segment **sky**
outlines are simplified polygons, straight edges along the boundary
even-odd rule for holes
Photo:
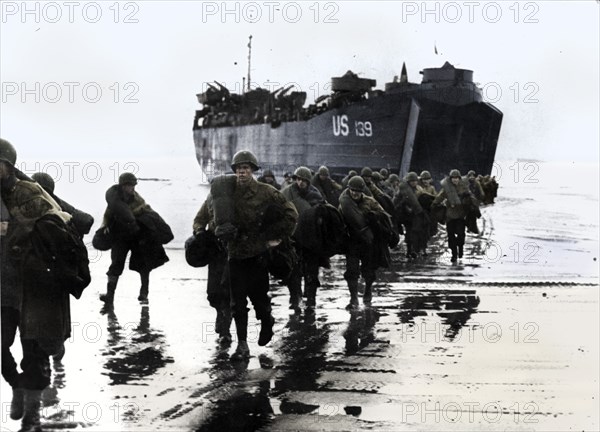
[[[195,95],[216,79],[232,89],[241,87],[248,68],[248,37],[252,35],[251,84],[273,88],[292,83],[307,93],[309,101],[326,92],[331,78],[351,70],[363,77],[375,79],[380,90],[399,73],[405,61],[410,82],[420,82],[422,68],[442,66],[446,62],[474,71],[474,80],[484,88],[484,97],[505,114],[497,151],[497,160],[528,159],[599,162],[599,3],[595,1],[499,2],[208,2],[20,2],[1,1],[0,79],[2,86],[0,135],[17,146],[20,160],[57,159],[90,160],[106,158],[123,161],[151,157],[166,161],[187,158],[194,164],[192,125],[195,110],[200,108]]]

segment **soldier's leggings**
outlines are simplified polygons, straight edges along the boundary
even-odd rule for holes
[[[123,272],[127,255],[130,250],[132,246],[130,242],[119,239],[114,241],[111,250],[111,264],[107,273],[107,275],[112,276],[120,276]]]
[[[40,345],[37,340],[31,339],[21,339],[23,354],[23,358],[21,362],[21,366],[22,372],[20,382],[23,388],[29,390],[42,390],[50,384],[51,380],[51,372],[50,368],[49,355]]]
[[[348,281],[358,281],[361,274],[367,284],[375,282],[376,277],[376,273],[371,261],[372,252],[371,247],[365,246],[360,246],[353,244],[349,249],[346,255],[346,270],[344,273],[344,279]]]
[[[2,355],[1,353],[2,369],[1,373],[3,377],[12,388],[19,387],[19,374],[16,363],[10,349],[14,342],[19,320],[19,311],[10,307],[1,307],[1,343]]]
[[[461,219],[451,219],[446,222],[446,228],[448,236],[448,245],[450,249],[460,246],[464,245],[465,239],[465,221],[462,217]]]
[[[228,269],[227,258],[226,253],[219,252],[213,261],[209,263],[208,267],[207,298],[211,306],[216,309],[222,307],[222,304],[226,304],[229,308],[230,298],[230,289]]]
[[[231,292],[231,301],[232,313],[236,323],[238,341],[247,341],[247,321],[248,317],[247,298],[250,298],[255,310],[257,319],[260,320],[271,318],[271,301],[268,295],[269,285],[269,275],[267,265],[267,258],[263,255],[240,260],[234,259],[229,259],[229,269]]]

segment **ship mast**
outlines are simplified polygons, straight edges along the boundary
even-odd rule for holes
[[[250,91],[251,81],[251,45],[252,35],[250,35],[249,38],[248,49],[249,47],[248,56],[248,63],[247,82],[247,90]]]

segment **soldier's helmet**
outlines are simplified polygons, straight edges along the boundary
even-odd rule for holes
[[[382,177],[380,173],[376,171],[374,171],[372,175],[372,177],[373,181],[377,183],[381,181],[382,179]]]
[[[388,182],[392,183],[396,182],[400,182],[400,180],[399,176],[395,174],[390,174],[388,178]]]
[[[409,172],[405,177],[405,181],[408,182],[414,181],[418,181],[418,175],[414,172]]]
[[[476,174],[474,170],[469,170],[467,174],[467,177],[476,177]]]
[[[244,150],[239,151],[233,156],[231,166],[232,170],[235,172],[237,164],[248,164],[252,166],[253,172],[260,169],[256,156],[252,152]]]
[[[41,187],[49,193],[53,194],[55,187],[55,183],[53,178],[49,174],[41,172],[38,172],[32,175],[32,179],[36,181]]]
[[[16,150],[12,144],[6,140],[0,138],[0,160],[4,161],[8,163],[13,166],[16,164],[17,154]]]
[[[136,177],[133,173],[127,172],[123,173],[119,176],[119,185],[137,185],[137,179]]]
[[[372,177],[373,173],[372,169],[369,167],[363,167],[361,171],[361,176],[364,177]]]
[[[361,176],[354,176],[349,180],[348,185],[348,186],[350,190],[363,192],[366,186],[366,184]]]
[[[265,169],[263,172],[263,177],[272,177],[274,180],[275,176],[272,170],[268,169]]]
[[[450,179],[451,178],[455,178],[456,177],[461,178],[461,174],[459,170],[457,169],[452,169],[449,174]]]
[[[320,175],[329,177],[330,173],[329,174],[329,169],[325,166],[321,166],[318,171],[319,176]]]
[[[387,179],[389,175],[389,171],[385,168],[383,168],[379,171],[381,175],[384,179]]]
[[[311,173],[311,172],[307,167],[301,166],[296,169],[292,178],[295,180],[299,178],[306,181],[310,183],[312,178]]]
[[[432,179],[432,177],[429,171],[425,170],[421,172],[420,177],[421,180],[428,180]]]
[[[353,177],[353,176],[357,176],[358,174],[358,172],[354,170],[350,170],[348,174],[348,176]]]

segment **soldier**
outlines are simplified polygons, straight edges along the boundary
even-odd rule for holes
[[[494,200],[497,196],[497,191],[499,186],[494,175],[492,178],[490,175],[487,175],[480,178],[480,183],[484,192],[484,196],[483,203],[486,204],[493,204]]]
[[[282,186],[282,188],[284,188],[292,184],[293,182],[292,173],[290,172],[286,172],[284,175],[284,182]]]
[[[385,168],[381,168],[379,172],[381,176],[383,181],[386,183],[389,177],[389,171]]]
[[[2,215],[2,285],[2,374],[13,389],[13,398],[11,406],[11,418],[16,420],[22,417],[22,430],[28,431],[40,429],[40,404],[42,390],[50,384],[50,367],[49,356],[58,355],[64,351],[64,342],[70,335],[70,310],[69,293],[60,283],[61,277],[67,278],[61,263],[65,259],[60,254],[60,243],[52,243],[58,253],[50,258],[46,256],[34,245],[32,237],[38,229],[38,223],[45,223],[44,228],[56,227],[63,229],[72,217],[61,210],[57,203],[35,182],[17,179],[15,166],[17,155],[15,149],[8,141],[0,139],[0,178],[3,208]],[[17,324],[20,332],[23,356],[21,363],[22,374],[18,373],[10,348],[14,340]],[[48,267],[50,259],[56,264],[51,272]],[[52,237],[49,242],[61,242]],[[49,236],[57,233],[44,231]]]
[[[401,181],[397,174],[390,174],[388,178],[387,183],[392,192],[392,197],[398,192]]]
[[[366,216],[370,213],[386,219],[391,230],[391,223],[389,216],[375,199],[365,195],[366,185],[362,177],[356,176],[351,178],[346,189],[340,197],[340,211],[349,230],[350,240],[346,256],[346,269],[344,276],[348,284],[351,298],[347,309],[356,309],[358,305],[358,278],[362,273],[365,283],[365,288],[363,299],[364,305],[370,305],[372,298],[372,286],[376,279],[376,269],[382,264],[377,258],[377,248],[384,248],[389,252],[387,243],[377,242],[372,225]]]
[[[271,302],[268,295],[269,285],[269,274],[267,264],[268,250],[277,246],[293,233],[297,217],[297,213],[292,203],[287,201],[281,193],[273,188],[256,181],[252,173],[260,168],[257,160],[252,152],[243,150],[233,156],[231,167],[236,177],[232,198],[233,202],[232,222],[216,227],[216,234],[227,241],[232,306],[232,310],[237,330],[238,345],[231,359],[240,360],[249,358],[250,354],[247,342],[247,324],[248,320],[247,297],[252,301],[258,319],[262,322],[258,343],[262,347],[272,339],[274,319],[271,314]],[[265,224],[263,214],[270,206],[281,210],[283,214],[278,220]],[[216,195],[212,193],[215,200],[215,218],[219,216],[216,210]]]
[[[479,180],[476,177],[475,171],[471,170],[467,174],[466,179],[468,182],[468,186],[470,191],[475,197],[479,202],[484,201],[485,195],[482,187]]]
[[[350,170],[346,176],[342,179],[342,184],[343,188],[347,188],[348,187],[348,183],[351,178],[358,175],[357,171],[353,170]]]
[[[131,250],[130,268],[140,273],[141,285],[138,298],[139,302],[147,302],[149,290],[149,275],[152,269],[159,267],[169,260],[161,244],[154,239],[154,233],[140,221],[154,215],[158,216],[135,189],[137,184],[137,179],[133,173],[125,172],[120,175],[118,184],[111,186],[106,193],[107,208],[104,214],[103,225],[107,227],[112,238],[111,257],[111,264],[107,272],[108,280],[106,293],[100,295],[100,300],[104,302],[106,306],[112,306],[119,277],[123,272],[127,255]],[[168,225],[159,227],[169,230]]]
[[[432,204],[432,208],[443,203],[446,205],[446,229],[448,237],[448,245],[452,254],[451,260],[454,264],[458,258],[462,258],[465,239],[465,219],[466,213],[462,202],[463,198],[471,196],[468,187],[462,180],[460,170],[454,169],[449,172],[449,177],[441,181],[442,188]]]
[[[313,308],[316,304],[316,295],[317,289],[320,285],[319,276],[319,257],[314,253],[317,251],[311,251],[301,246],[297,243],[295,247],[299,260],[292,272],[288,285],[290,293],[290,309],[298,310],[301,297],[301,285],[303,275],[305,282],[305,292],[307,299],[307,308]],[[306,210],[325,201],[323,197],[317,188],[311,184],[311,174],[309,169],[305,167],[300,167],[295,170],[293,178],[296,182],[281,192],[289,201],[293,203],[300,218]]]
[[[10,191],[15,180],[13,167],[16,162],[16,152],[13,146],[7,141],[0,139],[0,182],[2,199],[1,204],[0,256],[1,264],[0,276],[1,288],[1,315],[2,376],[11,387],[13,392],[13,400],[11,406],[11,418],[16,419],[22,418],[24,390],[21,383],[16,363],[10,349],[14,341],[18,326],[22,295],[21,289],[17,282],[17,274],[15,264],[9,262],[8,234],[10,226],[12,234],[13,228],[10,222],[11,218],[5,202],[5,197]]]
[[[383,178],[379,172],[375,171],[376,172],[373,172],[372,180],[374,185],[386,195],[391,198],[394,196],[392,189],[383,181]]]
[[[312,176],[311,184],[317,188],[324,199],[330,204],[336,207],[339,205],[339,196],[343,187],[330,177],[329,169],[325,166],[321,166],[316,175]]]
[[[424,170],[420,173],[418,186],[417,188],[420,192],[425,193],[432,195],[437,195],[435,187],[432,183],[432,177],[429,171]]]
[[[54,195],[55,185],[54,179],[46,173],[38,172],[32,175],[32,179],[36,181],[59,205],[63,211],[69,213],[72,217],[72,222],[82,238],[86,234],[88,234],[94,222],[94,218],[90,215],[82,211],[77,209],[67,202]]]
[[[207,296],[209,303],[216,311],[215,330],[219,335],[219,343],[224,346],[229,344],[231,341],[230,327],[232,319],[230,301],[230,297],[229,278],[227,260],[227,250],[221,242],[217,240],[215,242],[216,247],[213,253],[213,257],[208,266]],[[198,235],[203,231],[207,230],[214,235],[215,229],[214,213],[212,195],[209,194],[195,217],[193,224],[193,231],[194,235]]]
[[[438,232],[438,221],[431,215],[431,205],[437,194],[435,187],[432,183],[432,178],[429,171],[423,170],[419,177],[419,182],[417,186],[417,197],[425,212],[426,212],[430,222],[429,227],[429,236],[432,237]]]
[[[257,181],[268,184],[274,187],[278,190],[282,189],[281,188],[281,184],[280,186],[275,179],[275,177],[272,170],[268,169],[265,169],[262,176],[258,177]]]
[[[398,193],[394,197],[394,202],[395,208],[399,215],[398,219],[402,222],[405,228],[405,240],[407,247],[406,257],[411,259],[416,258],[421,251],[426,256],[426,248],[429,237],[429,220],[422,207],[417,197],[417,189],[418,177],[415,172],[409,172],[400,184]]]

